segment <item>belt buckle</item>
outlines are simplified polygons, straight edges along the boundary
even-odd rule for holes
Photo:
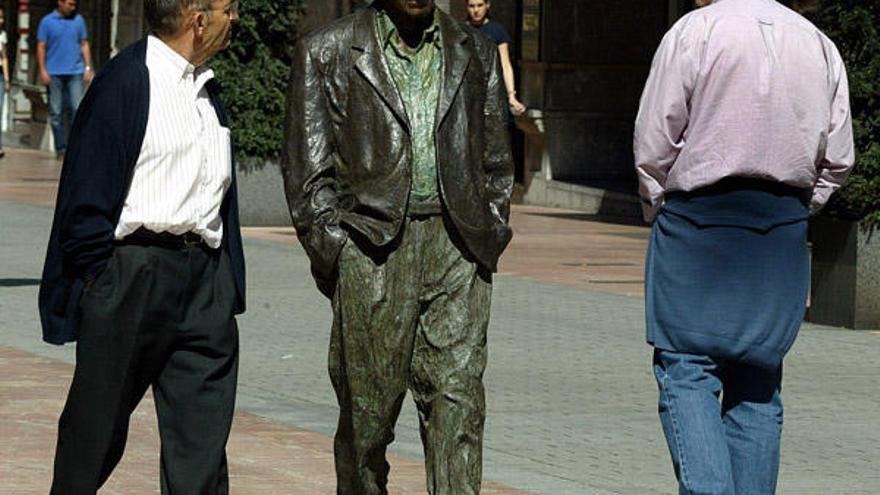
[[[194,247],[200,245],[203,241],[199,235],[192,232],[188,232],[182,236],[182,239],[184,248],[189,248]]]

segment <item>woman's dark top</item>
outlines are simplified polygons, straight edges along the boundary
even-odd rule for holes
[[[494,21],[490,21],[477,28],[481,33],[499,45],[507,43],[512,43],[512,39],[504,28],[500,23]]]

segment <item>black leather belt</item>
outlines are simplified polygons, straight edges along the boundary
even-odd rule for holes
[[[198,234],[192,232],[188,232],[180,235],[176,235],[168,232],[156,233],[142,227],[123,238],[119,243],[125,245],[153,246],[171,249],[184,249],[192,247],[208,247],[203,238]]]

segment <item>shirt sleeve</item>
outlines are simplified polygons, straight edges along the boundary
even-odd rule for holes
[[[827,203],[830,197],[845,181],[853,169],[855,158],[855,151],[847,74],[845,67],[838,51],[832,44],[831,49],[832,54],[830,68],[832,72],[834,84],[831,100],[831,115],[826,146],[823,158],[818,168],[818,177],[814,189],[811,201],[811,212],[817,212]]]
[[[48,37],[48,24],[46,18],[41,20],[38,28],[37,39],[41,42],[46,42]]]
[[[695,82],[698,66],[692,43],[687,41],[682,32],[683,25],[676,25],[663,39],[655,55],[647,82],[640,102],[640,106],[635,125],[634,142],[635,165],[639,181],[639,192],[642,202],[644,219],[649,222],[653,221],[664,201],[667,176],[684,145],[684,136],[689,120],[688,102]]]
[[[77,18],[78,20],[79,36],[80,42],[88,40],[88,36],[87,27],[84,18],[79,14]]]
[[[497,44],[500,45],[507,43],[508,44],[512,43],[512,40],[509,34],[506,30],[500,23],[496,23],[497,40]]]

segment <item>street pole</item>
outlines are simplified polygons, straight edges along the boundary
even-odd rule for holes
[[[118,36],[119,14],[120,5],[119,0],[112,0],[111,8],[110,43],[110,58],[114,57],[118,52]]]
[[[18,48],[19,52],[16,58],[16,69],[13,75],[15,79],[23,83],[28,83],[29,65],[29,40],[30,32],[29,27],[30,25],[29,0],[19,0],[18,17],[19,36],[18,43]]]
[[[22,85],[29,84],[30,64],[30,47],[29,43],[30,33],[30,23],[29,0],[18,0],[18,34],[17,53],[14,70],[10,73],[11,85],[10,92],[3,109],[2,130],[7,131],[15,115],[30,116],[30,102],[24,95]]]

